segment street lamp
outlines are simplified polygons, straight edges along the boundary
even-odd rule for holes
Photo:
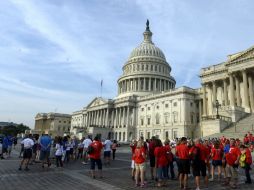
[[[219,108],[221,105],[221,103],[220,105],[218,100],[215,101],[216,115],[216,119],[219,119]]]

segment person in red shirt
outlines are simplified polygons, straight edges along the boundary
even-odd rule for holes
[[[208,140],[205,140],[203,144],[205,148],[205,151],[207,155],[206,168],[207,166],[208,173],[210,176],[211,170],[210,157],[212,145],[210,144]]]
[[[249,143],[249,139],[246,133],[243,140],[243,141],[245,145],[248,145]]]
[[[191,155],[192,160],[192,164],[193,176],[195,177],[196,189],[197,190],[201,189],[200,188],[200,176],[201,174],[204,178],[204,181],[207,188],[208,184],[208,177],[206,174],[206,165],[209,155],[206,148],[205,147],[201,142],[200,139],[196,139],[195,141],[195,145],[189,150],[189,154]]]
[[[133,180],[135,180],[135,168],[134,155],[137,144],[137,141],[136,140],[132,140],[132,144],[131,142],[130,146],[132,154],[132,159],[131,166],[132,170],[131,175]]]
[[[245,154],[245,162],[244,160],[245,164],[244,168],[245,170],[246,179],[245,183],[247,184],[251,184],[252,182],[250,175],[250,171],[251,169],[250,165],[252,164],[252,158],[251,153],[249,149],[249,148],[244,145],[242,145],[241,144],[240,149],[242,155]]]
[[[170,167],[171,180],[172,178],[172,180],[175,179],[174,166],[174,155],[171,150],[170,141],[168,140],[167,139],[164,143],[166,151],[168,163],[167,170],[167,178],[169,179],[168,171]]]
[[[181,190],[182,188],[187,189],[188,181],[188,175],[190,172],[190,166],[189,153],[189,149],[187,145],[187,139],[186,137],[182,137],[181,139],[181,143],[180,144],[176,146],[176,155],[178,158],[178,169],[180,185]]]
[[[148,151],[149,149],[149,155],[150,165],[151,179],[154,180],[155,175],[156,177],[155,172],[155,157],[154,153],[155,147],[155,143],[156,139],[154,135],[151,139],[150,143],[149,144]]]
[[[134,152],[134,157],[135,167],[136,173],[135,171],[136,186],[139,186],[139,180],[140,178],[141,184],[140,186],[143,187],[145,186],[144,182],[145,170],[146,151],[145,148],[141,145],[143,144],[142,141],[138,141],[137,144],[136,148]]]
[[[215,168],[218,167],[218,176],[220,181],[221,177],[221,170],[222,164],[223,148],[219,145],[221,144],[217,141],[214,142],[214,146],[211,150],[212,166],[211,173],[211,177],[210,181],[213,181],[214,180],[214,176]]]
[[[98,167],[99,173],[99,177],[102,178],[102,166],[101,155],[101,151],[103,147],[102,143],[101,143],[99,138],[97,135],[94,139],[94,141],[88,146],[91,146],[93,151],[89,154],[91,164],[91,168],[90,168],[91,170],[92,178],[95,178],[95,163]]]
[[[230,185],[231,179],[232,177],[233,179],[232,185],[231,183],[232,188],[237,188],[238,176],[238,169],[239,161],[241,153],[239,148],[235,146],[235,141],[236,140],[232,139],[230,141],[230,147],[229,152],[225,154],[226,160],[226,169],[227,179],[224,185]]]
[[[165,146],[164,148],[161,141],[162,140],[156,139],[156,147],[154,151],[155,159],[156,166],[157,170],[158,183],[157,186],[160,187],[166,185],[167,168],[168,162],[166,152]]]

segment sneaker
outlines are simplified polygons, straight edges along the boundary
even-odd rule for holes
[[[82,164],[87,165],[89,163],[85,162],[82,162]]]
[[[22,169],[20,166],[18,170],[21,171]]]
[[[214,178],[210,178],[209,181],[213,182],[214,180]]]
[[[146,187],[145,183],[144,183],[140,185],[141,188],[145,188]]]

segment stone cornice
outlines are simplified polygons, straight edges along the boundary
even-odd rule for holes
[[[159,98],[169,97],[170,96],[186,94],[191,95],[195,95],[193,96],[197,95],[197,93],[195,89],[193,89],[186,87],[182,87],[180,88],[168,91],[163,92],[158,94],[153,94],[145,96],[140,97],[138,98],[138,102],[142,102],[150,100],[155,100]]]

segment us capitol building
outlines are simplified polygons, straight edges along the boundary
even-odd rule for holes
[[[115,139],[121,142],[127,142],[138,137],[150,138],[155,135],[161,139],[173,139],[184,136],[191,137],[201,137],[215,135],[219,135],[225,130],[229,129],[244,118],[253,116],[251,114],[254,110],[253,87],[254,47],[232,55],[228,55],[227,61],[201,69],[200,75],[202,87],[198,89],[184,86],[175,89],[176,82],[173,76],[170,75],[171,68],[164,54],[152,41],[152,33],[149,27],[149,21],[147,21],[143,42],[132,51],[127,61],[122,68],[123,72],[118,81],[118,95],[113,99],[105,99],[101,97],[96,97],[85,107],[81,110],[72,113],[70,133],[74,135],[83,134],[92,134],[93,136],[100,134],[103,139],[108,138]]]

